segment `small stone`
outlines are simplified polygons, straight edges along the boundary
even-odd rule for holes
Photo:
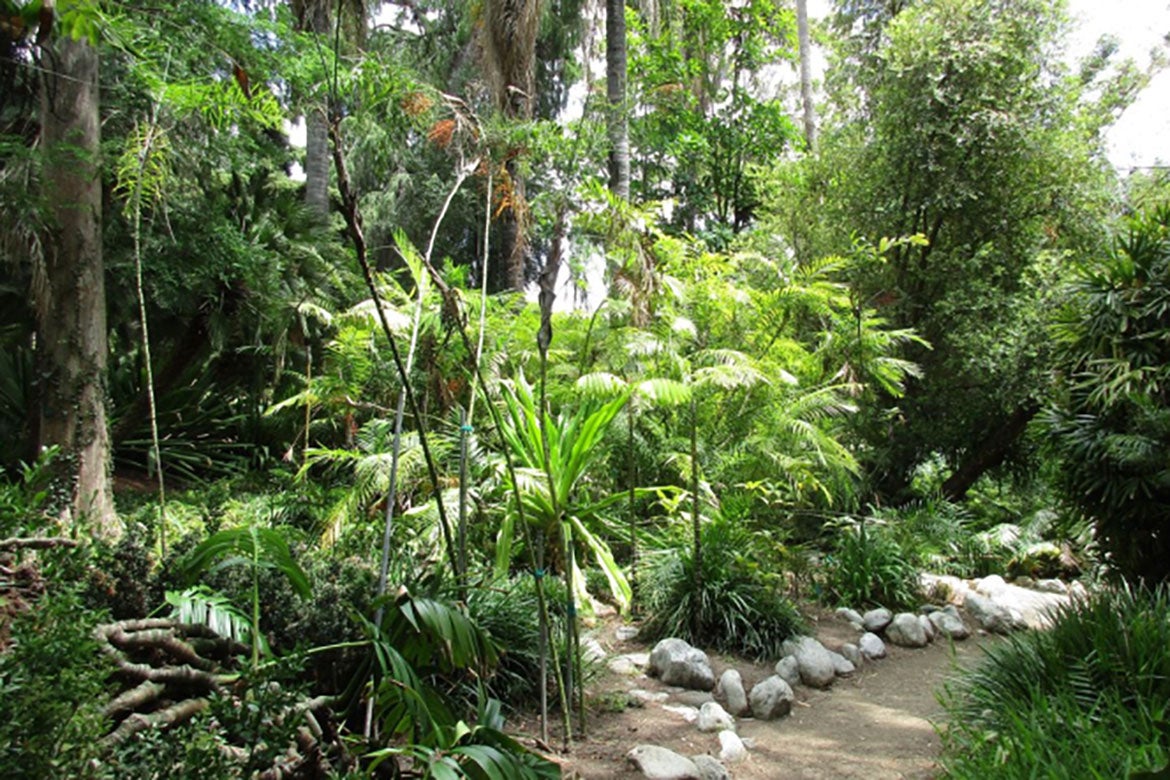
[[[665,702],[670,696],[664,692],[652,692],[641,689],[633,689],[628,692],[629,699],[636,704],[635,706],[648,704]]]
[[[863,617],[863,626],[867,632],[876,633],[883,631],[889,625],[893,618],[893,615],[890,610],[883,608],[877,608],[866,612]]]
[[[801,682],[805,685],[817,688],[825,688],[830,686],[836,677],[829,651],[818,641],[811,637],[799,637],[782,642],[782,653],[795,656],[798,663]]]
[[[886,629],[886,637],[892,644],[904,647],[917,648],[925,647],[928,643],[926,635],[918,616],[910,613],[901,613],[896,615]]]
[[[1009,612],[990,599],[972,592],[968,594],[964,602],[965,607],[971,616],[981,628],[989,632],[1005,634],[1010,632],[1013,622]]]
[[[867,632],[860,637],[858,641],[859,650],[866,659],[873,660],[884,658],[887,654],[886,646],[879,636],[871,632]]]
[[[692,690],[711,691],[715,685],[715,677],[706,653],[677,638],[668,638],[660,641],[650,654],[649,674],[660,677],[664,684],[681,686]]]
[[[648,745],[639,745],[627,753],[627,760],[649,780],[703,780],[699,769],[692,760],[660,746]]]
[[[692,760],[699,770],[702,780],[730,780],[730,774],[720,761],[710,756],[703,754],[692,756]]]
[[[835,613],[839,618],[859,628],[863,626],[863,618],[858,612],[850,608],[844,607],[836,609]]]
[[[748,749],[746,744],[735,732],[729,731],[719,731],[720,750],[719,759],[726,763],[735,763],[744,760],[748,754]]]
[[[927,615],[919,614],[917,618],[922,628],[928,643],[930,643],[934,641],[936,637],[936,630],[933,624]]]
[[[594,637],[583,638],[580,644],[580,649],[582,660],[586,663],[596,663],[606,658],[607,653],[598,641]]]
[[[715,697],[725,702],[727,710],[732,716],[741,717],[751,711],[740,673],[734,669],[726,669],[720,678],[715,689]]]
[[[830,651],[830,657],[832,660],[835,674],[840,677],[848,677],[853,675],[856,670],[855,665],[842,654]]]
[[[640,670],[627,656],[615,656],[608,659],[606,663],[607,667],[612,673],[625,676],[636,676],[640,674]]]
[[[687,705],[683,705],[665,704],[661,706],[663,710],[679,715],[688,723],[694,723],[698,717],[698,708]]]
[[[795,696],[790,686],[779,675],[773,675],[758,683],[753,687],[749,695],[749,699],[753,715],[760,720],[773,720],[788,714],[791,709]]]
[[[615,636],[618,642],[627,642],[637,638],[639,632],[639,628],[634,626],[618,626],[615,631]]]
[[[847,643],[841,646],[840,652],[842,656],[853,664],[855,668],[860,666],[862,662],[862,655],[860,650],[856,644],[851,643]]]
[[[685,690],[672,691],[671,698],[674,702],[698,708],[709,702],[713,702],[714,698],[711,693],[703,691]]]
[[[735,730],[735,720],[718,702],[709,702],[702,705],[698,714],[697,725],[700,732],[708,733],[726,730]]]
[[[960,617],[947,611],[939,611],[932,614],[928,617],[939,633],[954,640],[964,640],[970,635],[970,631]]]
[[[800,677],[799,664],[795,656],[788,655],[778,661],[774,668],[775,672],[791,686],[795,686],[800,683]]]

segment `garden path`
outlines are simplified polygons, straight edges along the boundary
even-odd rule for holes
[[[738,734],[753,743],[747,760],[727,767],[736,780],[835,780],[841,778],[890,779],[935,777],[940,744],[933,722],[943,714],[934,694],[958,665],[966,666],[982,657],[980,647],[998,638],[978,635],[964,642],[937,642],[922,650],[889,646],[888,658],[866,663],[852,678],[841,679],[827,692],[797,686],[797,702],[790,716],[772,722],[739,719]],[[631,677],[605,672],[590,685],[591,701],[596,702],[587,737],[576,742],[571,753],[561,758],[566,776],[595,780],[643,777],[626,763],[625,753],[638,744],[655,744],[685,755],[720,753],[717,735],[703,733],[665,705],[702,703],[694,692],[673,692],[668,701],[637,708],[621,708],[625,692],[635,687],[654,692],[674,691],[643,675]],[[773,672],[770,666],[716,655],[710,660],[717,676],[732,664],[740,671],[747,689]],[[851,627],[828,614],[820,616],[815,633],[832,650],[858,636]],[[609,653],[649,652],[649,647],[615,639],[615,625],[606,625],[598,635]],[[534,723],[520,726],[535,731]]]

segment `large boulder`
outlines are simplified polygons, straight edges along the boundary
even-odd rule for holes
[[[720,677],[715,690],[715,696],[726,703],[726,709],[732,716],[741,717],[750,712],[750,707],[740,673],[734,669],[727,669]]]
[[[887,627],[885,633],[888,640],[893,644],[904,647],[917,648],[925,647],[928,643],[927,636],[921,623],[916,615],[909,613],[901,613],[896,615]]]
[[[657,644],[650,654],[649,675],[659,677],[664,684],[702,691],[711,691],[715,686],[716,680],[706,653],[677,638],[665,638]]]
[[[692,760],[698,769],[702,780],[730,780],[730,774],[720,761],[711,756],[703,754],[692,756]]]
[[[700,770],[691,759],[660,746],[648,745],[640,745],[627,752],[627,760],[649,780],[703,780]]]
[[[970,630],[956,612],[954,613],[948,610],[940,610],[929,614],[928,618],[939,633],[954,640],[964,640],[970,635]]]
[[[877,608],[867,611],[863,616],[863,626],[866,631],[872,633],[880,633],[889,625],[893,618],[893,614],[890,610],[883,608]]]
[[[700,707],[697,720],[697,724],[699,731],[706,733],[716,732],[726,730],[735,730],[735,720],[718,702],[707,702]]]
[[[818,641],[811,637],[801,637],[787,640],[782,645],[782,653],[794,656],[797,660],[801,681],[805,685],[816,688],[828,688],[836,678],[833,660],[827,649]]]
[[[884,658],[887,654],[887,650],[885,645],[881,638],[872,632],[867,632],[860,637],[858,641],[858,647],[863,657],[869,660],[873,660]]]
[[[935,627],[926,614],[920,614],[916,616],[922,628],[928,642],[934,642],[937,632]]]
[[[785,716],[790,712],[795,696],[791,687],[779,675],[773,675],[754,685],[749,695],[752,713],[759,720],[772,720]]]

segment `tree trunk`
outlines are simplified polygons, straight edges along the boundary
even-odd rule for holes
[[[628,122],[626,101],[627,59],[625,12],[625,0],[606,0],[606,49],[609,151],[609,184],[611,192],[618,197],[628,200],[630,195],[630,156]]]
[[[1030,401],[1019,407],[997,428],[990,433],[968,456],[962,464],[942,485],[942,492],[945,498],[951,501],[962,501],[968,491],[983,474],[1003,463],[1013,445],[1023,433],[1031,420],[1038,412],[1040,407],[1036,401]]]
[[[496,105],[508,120],[530,121],[533,115],[535,41],[539,25],[540,0],[486,0],[483,57]],[[499,228],[488,271],[489,292],[518,291],[523,289],[528,246],[526,238],[528,215],[524,183],[516,159],[519,149],[508,150],[504,167],[506,175],[502,177],[496,190]]]
[[[322,223],[327,221],[329,213],[329,195],[328,190],[331,164],[329,145],[327,96],[324,106],[319,99],[305,114],[306,125],[305,174],[306,179],[305,202],[315,219]],[[326,36],[330,30],[329,0],[303,0],[292,4],[299,30],[318,36]],[[328,47],[328,42],[322,42],[322,46]]]
[[[41,109],[41,139],[44,156],[42,187],[49,205],[47,229],[43,241],[43,278],[33,291],[36,300],[37,346],[41,388],[40,445],[61,447],[59,474],[70,495],[69,518],[73,523],[85,519],[99,537],[116,538],[122,531],[113,503],[109,439],[106,407],[107,333],[102,246],[102,196],[99,169],[100,135],[97,51],[87,42],[64,37],[45,48]]]
[[[807,0],[797,0],[797,18],[800,73],[800,84],[803,114],[803,123],[805,139],[810,151],[816,150],[816,119],[812,93],[811,52],[807,8]]]

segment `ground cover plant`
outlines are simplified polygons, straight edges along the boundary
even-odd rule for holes
[[[1163,649],[1170,638],[1170,598],[1164,585],[1152,590],[1135,587],[1106,588],[1057,612],[1052,630],[1011,636],[1005,643],[990,648],[983,662],[947,686],[942,698],[949,717],[941,732],[945,744],[943,764],[950,777],[1034,777],[1039,768],[1048,777],[1131,777],[1165,768],[1170,755],[1167,727],[1170,714],[1170,661]]]

